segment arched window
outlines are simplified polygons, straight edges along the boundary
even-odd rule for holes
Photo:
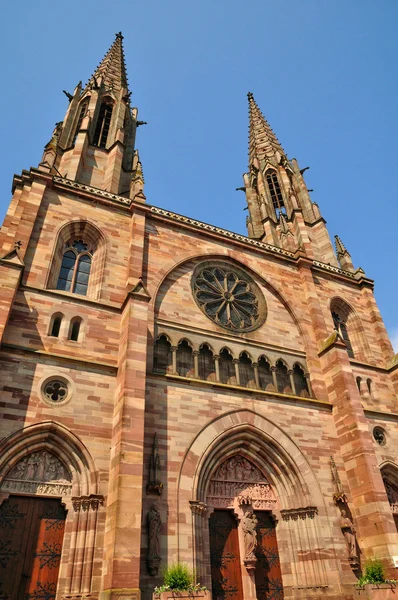
[[[258,362],[258,372],[260,388],[263,390],[274,389],[273,383],[273,379],[271,370],[270,365],[267,360],[263,357],[261,357]]]
[[[358,390],[361,395],[362,392],[361,386],[362,380],[362,378],[358,376],[357,378],[356,376],[356,381]]]
[[[155,344],[154,359],[154,371],[165,374],[172,371],[172,356],[171,345],[166,336],[165,335],[161,335]]]
[[[63,316],[61,314],[57,313],[56,314],[52,316],[51,322],[50,324],[49,335],[53,337],[59,337],[60,329],[62,321]]]
[[[368,390],[370,396],[372,396],[372,380],[368,378],[366,381],[367,386]]]
[[[285,393],[287,387],[291,391],[290,383],[290,379],[288,374],[288,370],[286,366],[282,360],[278,360],[276,364],[276,375],[278,390],[281,393]]]
[[[83,119],[86,114],[89,102],[89,98],[87,96],[82,102],[80,106],[80,110],[78,120],[76,125],[74,137],[73,142],[74,145],[75,143],[82,124]]]
[[[244,387],[255,388],[256,386],[254,373],[254,369],[251,360],[246,352],[243,352],[240,357],[239,362],[239,373],[240,385]]]
[[[293,378],[295,386],[295,391],[297,396],[309,397],[309,391],[306,377],[303,370],[300,365],[296,364],[293,369]]]
[[[199,375],[200,379],[211,381],[216,381],[215,367],[215,363],[214,359],[213,354],[210,348],[207,344],[203,344],[200,349],[199,354]]]
[[[72,319],[70,323],[68,339],[72,341],[78,341],[79,336],[81,327],[82,320],[80,317],[76,317]]]
[[[94,135],[93,141],[93,145],[98,146],[105,149],[106,145],[109,131],[112,114],[113,107],[110,102],[103,102],[100,109],[95,130]]]
[[[347,352],[349,357],[354,358],[354,354],[348,332],[346,323],[343,317],[337,312],[332,310],[331,314],[333,319],[335,330],[338,331],[345,343],[347,348]]]
[[[219,362],[220,382],[226,384],[236,385],[236,381],[235,368],[232,356],[227,349],[223,349],[220,354]]]
[[[178,375],[185,377],[192,377],[194,374],[194,369],[193,356],[192,349],[186,340],[182,340],[179,344],[177,350],[177,371]]]
[[[83,240],[75,240],[64,252],[57,284],[57,289],[87,296],[87,292],[92,258],[87,245]]]
[[[266,179],[268,186],[272,202],[277,216],[279,217],[280,213],[286,214],[286,211],[281,190],[277,176],[274,171],[269,171],[266,175]]]

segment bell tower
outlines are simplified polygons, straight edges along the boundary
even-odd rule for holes
[[[138,110],[130,106],[131,91],[129,91],[123,50],[123,35],[117,32],[115,40],[84,88],[79,81],[72,95],[64,91],[70,101],[64,120],[56,124],[52,137],[45,147],[39,168],[44,171],[59,175],[68,179],[116,194],[144,201],[142,167],[139,160],[138,151],[134,150],[137,126],[144,123],[137,121]]]
[[[300,169],[296,159],[289,160],[284,150],[269,124],[261,112],[252,93],[248,93],[249,109],[249,170],[244,176],[244,181],[249,213],[247,220],[248,233],[250,237],[262,240],[270,244],[294,252],[301,249],[308,258],[330,264],[337,267],[339,266],[325,222],[316,203],[312,201],[303,176],[305,169]],[[344,257],[342,268],[355,272],[351,261],[346,259],[347,251],[338,246],[338,256]]]

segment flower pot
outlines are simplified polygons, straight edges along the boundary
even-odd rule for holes
[[[157,593],[153,592],[153,600],[174,600],[172,599],[181,600],[211,600],[211,593],[209,590],[197,591],[187,591],[183,590],[179,591],[175,590],[170,590],[163,592]]]

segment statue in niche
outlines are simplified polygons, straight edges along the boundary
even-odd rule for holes
[[[152,505],[147,515],[148,541],[148,555],[147,559],[148,571],[150,575],[155,576],[158,574],[159,565],[161,560],[160,551],[160,531],[162,523],[157,504],[155,501]]]
[[[349,559],[358,560],[356,549],[356,530],[353,523],[350,518],[349,518],[345,509],[341,510],[340,526],[342,530],[347,546],[349,554]]]
[[[257,534],[256,529],[258,522],[254,513],[251,511],[246,513],[242,521],[242,529],[244,538],[245,556],[245,560],[256,560],[254,552],[256,548],[257,544]]]

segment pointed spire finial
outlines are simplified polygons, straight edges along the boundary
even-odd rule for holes
[[[338,235],[335,235],[335,244],[337,256],[339,257],[339,255],[346,255],[350,256],[349,252],[348,251],[341,240]]]
[[[249,162],[251,163],[255,156],[260,161],[266,157],[273,159],[278,158],[277,163],[285,153],[280,143],[269,124],[261,112],[255,100],[252,92],[248,92],[247,96],[249,104]]]
[[[115,39],[112,45],[91,77],[87,85],[94,82],[94,86],[97,87],[96,82],[101,76],[102,80],[102,83],[116,91],[124,88],[128,91],[128,85],[123,46],[123,36],[121,32],[115,33]]]

